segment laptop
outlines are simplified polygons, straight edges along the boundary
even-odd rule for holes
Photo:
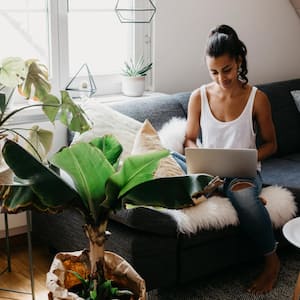
[[[257,170],[257,149],[230,149],[208,148],[186,148],[185,151],[187,167],[188,174],[206,173],[214,176],[225,177],[255,177]]]

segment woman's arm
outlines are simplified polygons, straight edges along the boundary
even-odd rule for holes
[[[198,147],[196,142],[200,131],[200,124],[201,106],[201,102],[200,89],[196,89],[198,90],[193,91],[190,97],[188,107],[188,113],[186,131],[185,141],[184,146],[187,147]]]
[[[259,146],[258,151],[258,160],[261,161],[270,156],[277,151],[277,147],[276,134],[274,124],[272,118],[271,107],[267,96],[262,91],[258,90],[255,98],[254,107],[254,117],[257,122],[260,133],[263,143]]]

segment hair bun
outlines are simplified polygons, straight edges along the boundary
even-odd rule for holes
[[[227,35],[231,35],[237,38],[237,34],[233,28],[227,25],[223,24],[216,27],[216,28],[212,30],[212,34],[217,33],[225,34]]]

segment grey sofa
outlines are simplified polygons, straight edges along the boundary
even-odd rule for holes
[[[122,210],[112,215],[108,225],[112,235],[106,243],[106,249],[114,251],[128,260],[146,281],[147,289],[179,285],[206,276],[223,268],[252,259],[258,256],[254,247],[241,233],[238,226],[231,226],[221,230],[203,230],[190,236],[178,233],[177,224],[171,217],[158,211],[145,208],[138,208],[130,210]],[[271,102],[272,112],[277,134],[278,144],[278,152],[272,157],[263,163],[262,174],[265,185],[277,184],[289,188],[294,194],[298,203],[300,203],[300,115],[290,93],[291,90],[300,90],[300,79],[286,81],[260,85],[257,86],[268,95]],[[46,215],[33,212],[33,235],[35,240],[45,243],[55,251],[72,251],[88,247],[87,240],[83,233],[81,216],[74,211],[66,211],[57,215]],[[135,99],[121,103],[115,103],[110,106],[120,112],[141,121],[148,118],[157,130],[172,117],[186,117],[189,92],[146,99]],[[277,238],[281,245],[286,243],[281,233],[281,229],[276,231]]]

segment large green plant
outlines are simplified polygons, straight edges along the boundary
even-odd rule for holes
[[[135,205],[146,205],[173,208],[180,208],[194,205],[194,196],[197,198],[208,187],[212,177],[205,175],[194,175],[152,179],[160,159],[170,154],[167,150],[127,157],[119,169],[118,164],[122,148],[118,141],[112,136],[106,136],[92,140],[90,143],[79,143],[65,148],[53,156],[50,161],[56,172],[52,168],[43,164],[15,142],[9,140],[4,144],[3,155],[7,163],[19,178],[18,184],[1,186],[0,196],[3,200],[2,205],[2,212],[15,213],[23,210],[35,208],[40,211],[53,213],[58,212],[67,207],[79,210],[85,219],[84,230],[90,242],[90,249],[89,254],[91,266],[91,278],[99,283],[93,285],[94,289],[93,295],[97,295],[94,299],[103,299],[97,288],[102,285],[103,275],[104,245],[109,214],[123,207],[126,202]],[[60,174],[59,170],[64,170],[72,179],[72,185]]]
[[[18,113],[24,110],[31,109],[40,105],[47,118],[53,123],[57,118],[71,130],[81,133],[91,128],[89,123],[82,109],[73,102],[66,91],[61,91],[61,99],[50,93],[51,87],[48,77],[48,71],[46,66],[42,64],[37,60],[33,59],[25,60],[19,57],[7,57],[0,62],[0,137],[6,136],[8,132],[12,132],[13,134],[22,137],[31,147],[27,148],[35,154],[43,152],[45,156],[50,149],[52,141],[52,132],[41,129],[35,125],[30,131],[29,137],[23,135],[19,129],[9,126],[9,121]],[[10,105],[16,88],[25,99],[32,99],[40,101],[35,104],[31,104],[25,105],[16,109],[12,109]],[[39,152],[39,149],[44,150]]]

